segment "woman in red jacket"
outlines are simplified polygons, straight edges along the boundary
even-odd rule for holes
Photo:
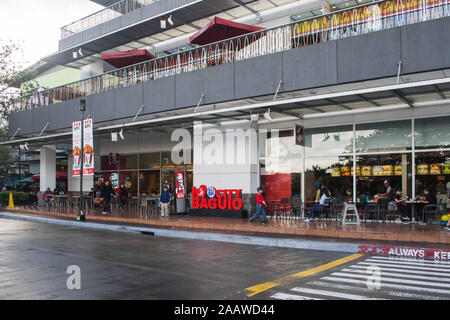
[[[251,217],[250,222],[253,223],[254,219],[256,219],[259,215],[263,215],[261,217],[261,223],[264,224],[266,223],[266,213],[265,211],[266,203],[262,194],[263,193],[263,189],[260,187],[257,188],[256,201],[256,213]]]

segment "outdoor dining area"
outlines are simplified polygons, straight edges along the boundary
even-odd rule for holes
[[[153,215],[160,215],[160,206],[158,205],[159,195],[153,194],[154,195],[139,196],[141,197],[130,195],[128,198],[122,205],[118,195],[112,196],[111,199],[111,216],[146,219]],[[73,213],[78,211],[80,206],[80,193],[70,193],[68,194],[42,195],[43,205],[57,212],[64,213]],[[93,192],[83,193],[83,210],[88,216],[104,215],[103,209],[104,199],[96,196]],[[173,198],[168,212],[175,213]],[[49,201],[44,200],[48,197]]]
[[[324,204],[318,205],[320,202],[312,201],[306,201],[303,203],[300,197],[294,197],[277,200],[267,201],[267,206],[266,211],[269,218],[276,219],[306,219],[311,210],[316,221],[334,221],[338,222],[349,223],[348,219],[344,219],[344,213],[350,210],[354,213],[351,223],[357,222],[356,213],[359,221],[363,222],[396,223],[401,223],[404,216],[403,209],[393,201],[386,198],[371,199],[363,204],[358,197],[356,204],[340,201],[333,197],[327,199]],[[424,221],[428,223],[441,223],[441,215],[447,215],[446,203],[431,204],[427,204],[417,199],[409,199],[404,202],[407,220],[411,223],[418,223]]]

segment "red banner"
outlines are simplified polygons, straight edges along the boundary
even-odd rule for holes
[[[186,196],[185,187],[184,171],[175,171],[175,175],[176,195],[176,199],[185,199]]]

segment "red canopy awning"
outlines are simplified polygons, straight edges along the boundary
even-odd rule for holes
[[[117,68],[121,68],[132,65],[149,60],[156,58],[145,49],[140,49],[138,50],[133,50],[125,51],[110,53],[102,54],[102,59]]]
[[[191,44],[204,45],[227,39],[257,31],[264,30],[265,28],[235,22],[224,19],[218,17],[214,17],[209,23],[195,34],[190,37]]]
[[[57,171],[56,172],[56,179],[58,180],[62,180],[67,179],[68,175],[67,172]],[[32,176],[32,179],[35,180],[40,180],[40,174],[36,174]]]

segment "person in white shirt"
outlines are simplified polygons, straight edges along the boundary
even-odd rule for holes
[[[331,198],[330,197],[330,194],[327,188],[326,187],[322,187],[320,194],[319,202],[314,204],[312,208],[311,208],[307,218],[303,221],[308,222],[313,218],[315,212],[318,211],[323,212],[324,209],[327,204],[327,199]]]

